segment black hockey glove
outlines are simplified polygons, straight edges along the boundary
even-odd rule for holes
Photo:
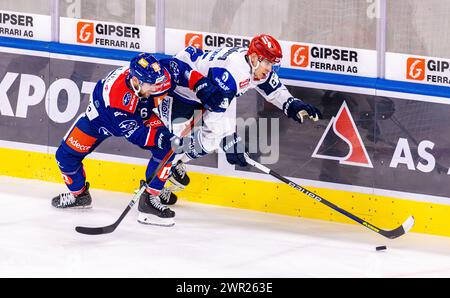
[[[240,136],[237,135],[237,133],[235,133],[222,139],[222,148],[226,154],[226,158],[229,163],[233,165],[237,164],[242,167],[248,166],[248,164],[244,156],[245,151],[245,147]]]
[[[314,121],[317,121],[323,117],[319,109],[312,105],[304,103],[302,100],[291,97],[283,105],[283,112],[289,117],[300,123],[304,123],[304,116],[307,116]]]

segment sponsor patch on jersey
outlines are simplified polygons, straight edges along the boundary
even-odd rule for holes
[[[136,121],[134,120],[125,120],[119,124],[119,128],[124,132],[127,132],[133,130],[138,126]]]
[[[162,100],[159,111],[160,109],[161,116],[160,118],[167,122],[170,118],[171,104],[171,99],[170,99],[166,97]]]
[[[229,88],[221,79],[218,78],[215,78],[215,82],[217,82],[217,83],[221,89],[223,89],[224,91],[228,91],[230,90],[230,86]],[[199,85],[201,86],[196,89],[199,90],[199,88],[203,85]]]
[[[114,113],[115,118],[116,117],[121,116],[127,116],[127,114],[117,111]]]
[[[138,130],[139,126],[135,120],[125,120],[119,124],[119,128],[121,129],[124,134],[125,137],[128,138],[137,130]]]
[[[165,78],[166,79],[164,75],[163,75],[159,77],[155,80],[155,84],[159,84],[164,82]]]
[[[100,127],[99,129],[99,133],[106,136],[112,136],[112,133],[108,131],[105,127]]]
[[[228,72],[224,72],[221,79],[222,79],[223,82],[226,82],[227,81],[229,77],[229,73]]]
[[[240,82],[239,85],[240,88],[242,89],[248,86],[250,82],[250,79],[249,78],[245,80]]]
[[[128,92],[124,95],[123,100],[123,104],[124,106],[128,106],[131,100],[131,93]]]
[[[178,76],[180,73],[180,71],[178,65],[175,61],[171,61],[170,63],[170,67],[171,71],[174,76]]]
[[[145,122],[144,124],[149,127],[158,127],[163,125],[161,121],[157,119],[155,120],[150,119],[146,121]]]
[[[160,119],[154,114],[152,114],[150,118],[143,123],[147,126],[154,127],[159,127],[164,125]]]
[[[138,62],[138,64],[144,68],[147,68],[148,64],[149,64],[148,61],[143,58],[141,58]]]
[[[89,151],[97,140],[98,139],[91,136],[90,136],[82,131],[77,127],[76,126],[67,138],[65,142],[68,146],[77,152],[82,153],[88,153]]]

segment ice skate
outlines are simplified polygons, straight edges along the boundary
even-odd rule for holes
[[[92,200],[91,196],[89,192],[89,186],[90,186],[88,182],[86,182],[85,190],[81,193],[79,195],[75,195],[71,192],[63,193],[52,199],[52,206],[62,209],[87,209],[92,208]]]
[[[153,195],[145,191],[139,200],[138,211],[139,211],[138,220],[139,223],[153,225],[165,226],[169,227],[175,224],[174,218],[175,216],[175,212],[168,208],[168,207],[161,203],[159,196]]]
[[[186,166],[183,162],[179,161],[174,165],[173,164],[171,171],[172,173],[170,177],[169,176],[169,181],[173,184],[170,188],[171,192],[179,191],[183,190],[190,183],[190,179],[187,174],[186,170]]]

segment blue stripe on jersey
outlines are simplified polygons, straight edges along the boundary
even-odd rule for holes
[[[211,81],[212,82],[219,87],[224,94],[224,95],[230,99],[234,98],[236,96],[237,90],[237,85],[235,80],[232,76],[227,70],[228,69],[217,67],[213,67],[211,68],[210,68],[208,73],[208,77]]]
[[[263,83],[258,85],[259,88],[264,91],[266,95],[269,95],[280,87],[282,86],[282,85],[277,74],[275,72],[271,72],[269,75],[269,78]]]
[[[190,56],[191,61],[194,62],[201,56],[205,53],[200,49],[196,48],[192,46],[189,46],[185,48],[185,50]]]

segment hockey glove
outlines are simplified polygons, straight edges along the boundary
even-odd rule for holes
[[[201,130],[195,130],[197,131],[191,133],[190,135],[186,136],[181,140],[180,145],[175,152],[176,154],[180,154],[184,153],[190,159],[196,159],[206,155],[209,153],[203,147],[200,140]]]
[[[231,135],[224,138],[223,137],[222,143],[222,147],[224,151],[226,154],[226,158],[229,163],[233,165],[237,164],[238,165],[242,167],[244,167],[248,165],[248,164],[244,156],[245,150],[244,144],[242,141],[241,137],[236,134],[238,133],[235,133]]]
[[[172,147],[175,151],[178,147],[182,146],[182,139],[181,139],[172,133],[164,126],[160,126],[157,131],[155,135],[155,144],[159,149],[164,150],[170,150]]]
[[[283,112],[289,117],[300,123],[304,123],[304,116],[307,116],[314,121],[317,121],[323,117],[319,109],[312,105],[304,103],[302,100],[291,97],[283,105]]]
[[[204,107],[210,111],[215,112],[225,112],[229,105],[229,101],[228,98],[224,98],[224,96],[219,88],[215,85],[207,78],[203,77],[196,83],[194,87],[194,91],[202,103]]]

